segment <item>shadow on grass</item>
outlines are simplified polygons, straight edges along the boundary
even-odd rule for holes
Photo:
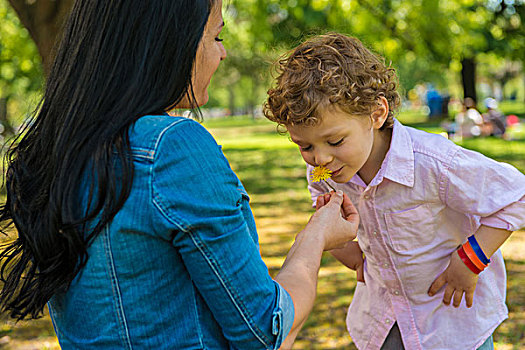
[[[509,319],[499,326],[494,335],[495,342],[503,344],[513,344],[513,349],[525,349],[525,294],[523,288],[525,285],[525,261],[521,260],[505,259],[507,271],[507,298],[506,302],[509,310]],[[518,233],[524,234],[522,231]]]
[[[226,149],[225,152],[233,170],[242,175],[241,179],[249,194],[267,194],[280,193],[292,189],[301,189],[305,190],[307,185],[306,176],[306,168],[296,149],[268,149],[260,148],[258,149]]]

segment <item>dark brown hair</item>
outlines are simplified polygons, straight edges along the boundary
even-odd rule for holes
[[[88,246],[124,205],[131,191],[134,171],[128,129],[143,115],[161,114],[177,105],[186,96],[197,107],[191,84],[192,71],[198,47],[215,0],[158,0],[150,2],[141,0],[77,0],[64,30],[64,35],[47,82],[42,102],[34,118],[25,128],[6,156],[6,202],[0,205],[0,232],[5,233],[15,227],[19,237],[0,246],[0,310],[15,319],[38,318],[49,299],[57,292],[66,290],[88,260]]]
[[[377,106],[379,96],[383,96],[387,99],[389,107],[389,115],[381,129],[391,128],[393,124],[393,117],[400,104],[400,97],[397,91],[398,81],[394,68],[385,65],[383,58],[371,53],[358,39],[335,33],[328,33],[307,40],[282,58],[276,64],[277,75],[276,86],[268,90],[268,98],[264,106],[264,113],[267,118],[281,125],[295,125],[299,124],[314,125],[319,122],[318,110],[333,104],[350,114],[355,115],[369,116]]]

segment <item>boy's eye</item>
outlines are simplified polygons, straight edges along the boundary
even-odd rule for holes
[[[223,42],[223,39],[218,37],[217,38],[216,36],[215,41],[219,42]]]
[[[303,147],[299,146],[300,150],[303,151],[310,151],[312,147],[313,146],[309,146]]]
[[[334,143],[329,142],[327,143],[331,146],[337,146],[341,144],[342,144],[342,143],[344,140],[344,138],[343,138],[338,141]]]

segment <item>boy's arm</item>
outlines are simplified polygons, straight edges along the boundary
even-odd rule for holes
[[[359,282],[365,282],[364,277],[364,260],[363,253],[360,248],[357,241],[351,241],[343,248],[338,249],[334,249],[330,251],[331,255],[333,256],[344,265],[352,270],[356,271],[356,280]]]
[[[464,293],[467,307],[471,307],[473,303],[473,298],[478,278],[478,275],[471,271],[464,263],[456,252],[453,252],[448,268],[432,283],[428,293],[431,296],[435,295],[442,287],[446,285],[443,301],[446,305],[450,305],[452,298],[454,307],[459,307]],[[491,257],[510,236],[512,232],[508,230],[481,225],[474,235],[479,245],[487,257]]]
[[[480,217],[480,225],[474,236],[487,257],[491,257],[509,236],[511,232],[525,226],[525,175],[515,168],[507,164],[497,162],[474,151],[459,148],[451,155],[449,167],[441,173],[439,194],[442,202],[456,211],[475,215]],[[453,300],[453,305],[458,307],[464,294],[468,308],[472,305],[474,292],[478,276],[470,270],[460,258],[457,252],[452,252],[449,266],[432,284],[428,292],[432,296],[446,284],[443,302],[448,305]]]
[[[364,277],[364,260],[363,253],[359,246],[357,241],[350,241],[342,248],[330,250],[330,253],[339,261],[344,265],[353,270],[357,272],[356,280],[359,282],[365,282]],[[330,200],[331,194],[327,193],[322,195],[317,196],[316,201],[316,210],[324,206]]]

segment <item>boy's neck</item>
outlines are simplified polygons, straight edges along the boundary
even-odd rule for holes
[[[374,140],[369,158],[363,166],[359,171],[358,174],[363,181],[368,185],[373,179],[376,175],[381,167],[383,162],[390,147],[391,140],[392,136],[392,129],[387,129],[382,131],[374,130]]]

